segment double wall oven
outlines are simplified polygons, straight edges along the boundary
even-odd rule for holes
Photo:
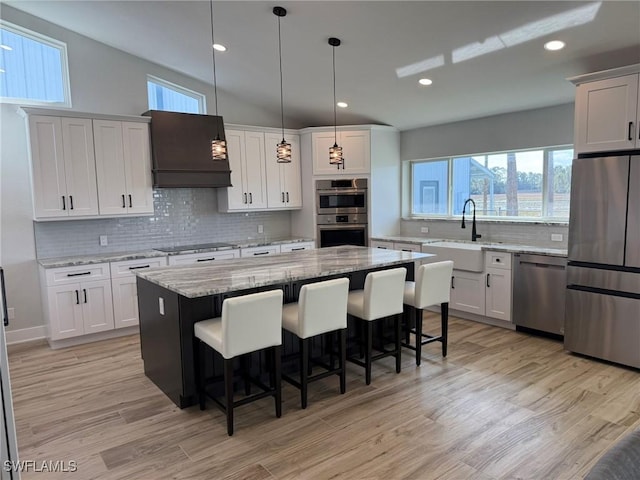
[[[368,242],[368,223],[367,219],[368,183],[366,178],[357,178],[353,179],[316,180],[317,240],[320,247],[326,247],[342,245],[349,245],[366,246]]]

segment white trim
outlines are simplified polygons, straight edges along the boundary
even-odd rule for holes
[[[22,329],[12,330],[8,330],[5,332],[6,336],[6,340],[7,344],[15,344],[22,343],[30,341],[42,339],[46,337],[46,326],[42,325],[42,326],[33,327]]]
[[[47,339],[51,349],[57,349],[88,343],[125,336],[136,334],[139,334],[140,330],[138,325],[133,325],[128,327],[105,331],[93,334],[79,336],[55,341],[50,339]]]
[[[148,95],[148,83],[151,82],[191,98],[197,100],[198,104],[199,114],[206,114],[207,110],[206,95],[171,82],[149,74],[147,74],[147,97]],[[147,105],[150,110],[152,105]]]
[[[567,78],[567,80],[576,85],[593,81],[624,76],[632,74],[640,73],[640,63],[627,66],[580,75]]]

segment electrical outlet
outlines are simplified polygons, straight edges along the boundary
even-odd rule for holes
[[[8,319],[10,320],[14,320],[15,318],[15,308],[8,308],[7,311]]]
[[[257,228],[257,232],[260,234],[262,234],[264,231],[263,225],[258,225]]]
[[[108,240],[106,235],[100,235],[99,238],[99,242],[100,246],[107,246],[108,244]]]
[[[563,235],[561,234],[551,234],[551,240],[554,241],[560,242],[563,241]]]
[[[164,299],[161,297],[159,297],[159,311],[160,315],[164,315],[165,314],[164,303]]]
[[[421,227],[421,233],[429,233],[429,228],[427,227]]]

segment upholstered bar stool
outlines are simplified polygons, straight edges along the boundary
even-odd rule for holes
[[[224,299],[222,306],[221,317],[197,322],[194,326],[195,337],[199,339],[197,366],[199,371],[198,391],[201,410],[204,410],[206,390],[204,370],[202,364],[201,347],[203,342],[223,357],[225,402],[221,402],[218,398],[211,397],[221,410],[226,413],[228,436],[233,435],[233,422],[234,408],[268,396],[273,396],[275,400],[276,417],[281,417],[281,377],[282,309],[283,293],[281,289]],[[248,372],[244,372],[245,382],[252,382],[263,391],[234,402],[233,381],[234,358],[265,349],[271,349],[271,366],[269,387],[258,380],[249,378]],[[245,393],[249,394],[249,384],[245,383]]]
[[[282,319],[283,328],[299,337],[300,351],[299,355],[300,363],[300,382],[284,374],[283,379],[300,389],[301,393],[301,405],[304,410],[307,406],[308,383],[333,375],[340,375],[340,393],[345,393],[346,385],[345,365],[346,361],[347,302],[349,283],[348,278],[342,278],[303,285],[300,290],[298,302],[286,304],[283,308]],[[329,365],[315,362],[326,370],[313,376],[309,376],[309,350],[312,337],[337,331],[339,336],[338,357],[338,367],[334,368],[333,360]]]
[[[405,282],[403,303],[412,309],[405,310],[405,318],[406,322],[404,347],[416,350],[416,365],[421,365],[421,347],[426,344],[437,341],[442,342],[442,353],[445,358],[447,353],[448,317],[448,309],[450,298],[450,289],[451,279],[454,261],[443,261],[439,262],[421,265],[418,269],[415,282],[409,281]],[[441,305],[441,334],[436,336],[422,332],[423,320],[423,310],[429,306]],[[411,312],[415,318],[415,329],[410,329],[409,318]],[[410,333],[415,334],[415,345],[410,344]]]
[[[396,360],[396,372],[401,373],[401,335],[400,322],[403,311],[403,298],[404,284],[406,277],[406,268],[402,267],[368,273],[365,279],[364,290],[352,290],[348,296],[347,313],[351,316],[361,319],[364,326],[364,362],[352,357],[348,360],[365,368],[365,381],[368,386],[371,382],[371,370],[372,362],[388,356],[394,356]],[[372,356],[372,322],[388,318],[394,317],[394,350],[385,350],[383,344],[380,348],[382,353]]]

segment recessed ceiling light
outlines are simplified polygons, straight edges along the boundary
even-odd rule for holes
[[[341,108],[345,108],[348,107],[348,104],[345,102],[340,101],[342,102],[337,102],[337,106]]]
[[[213,44],[213,48],[217,51],[223,52],[227,50],[227,49],[224,45],[215,43],[217,44]]]
[[[420,78],[418,82],[422,85],[427,86],[432,84],[433,83],[431,79],[426,78],[422,78],[421,80]]]
[[[551,51],[555,51],[560,50],[565,47],[565,43],[561,41],[557,40],[553,40],[548,42],[544,44],[544,48],[547,50]]]
[[[9,46],[4,44],[0,44],[0,48],[5,50],[10,51],[12,50],[12,47]]]

